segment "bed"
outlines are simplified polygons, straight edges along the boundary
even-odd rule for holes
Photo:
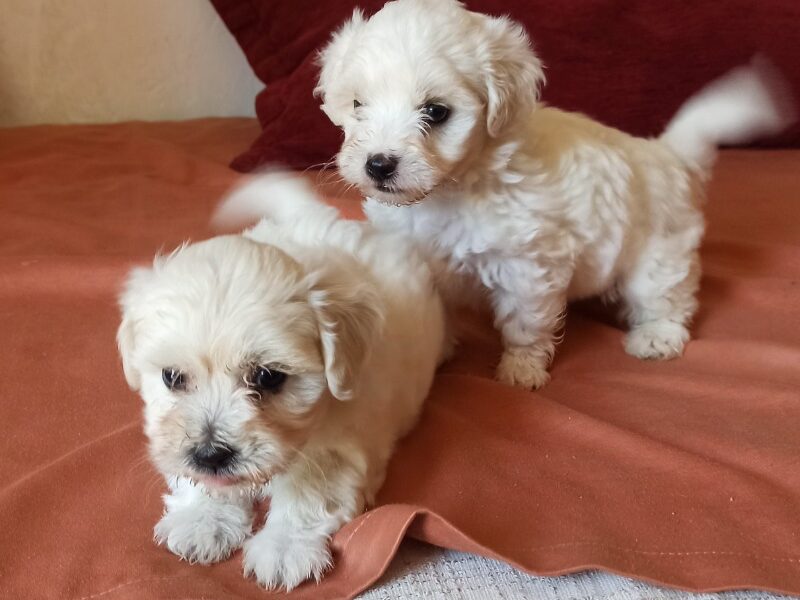
[[[498,597],[687,598],[641,582],[701,592],[745,588],[800,594],[800,226],[800,150],[723,151],[711,187],[700,312],[686,356],[668,363],[645,363],[626,356],[622,348],[623,331],[610,308],[591,302],[570,307],[565,339],[552,370],[553,382],[538,393],[509,389],[490,379],[500,345],[486,314],[466,313],[461,320],[462,343],[456,358],[441,369],[417,429],[400,444],[375,508],[344,528],[333,540],[337,565],[320,586],[303,585],[292,598],[347,598],[367,590],[365,598],[429,597]],[[257,134],[257,123],[249,119],[209,119],[197,121],[84,126],[43,126],[0,130],[0,418],[5,432],[0,438],[0,598],[94,599],[261,598],[265,594],[240,574],[240,555],[213,567],[189,566],[152,542],[152,528],[160,514],[164,485],[146,459],[139,400],[125,385],[115,348],[116,295],[126,270],[185,240],[208,237],[207,219],[219,196],[240,177],[227,164]],[[361,216],[357,197],[344,193],[330,173],[306,172],[332,202],[350,219]],[[590,572],[548,580],[525,576]],[[771,598],[755,592],[735,598]]]

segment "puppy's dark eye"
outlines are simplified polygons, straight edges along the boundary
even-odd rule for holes
[[[164,368],[162,371],[162,379],[166,387],[172,391],[184,391],[186,388],[186,375],[174,368]]]
[[[427,103],[421,109],[424,121],[432,125],[442,124],[448,117],[450,113],[450,109],[445,105],[438,103]]]
[[[256,366],[245,380],[249,387],[260,392],[277,393],[283,385],[288,375],[281,371],[261,366]]]
[[[362,103],[357,100],[354,99],[353,101],[353,105],[354,109],[356,109],[362,106]]]

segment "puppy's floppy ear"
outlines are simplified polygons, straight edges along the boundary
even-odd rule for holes
[[[370,282],[352,277],[343,279],[337,269],[336,278],[324,275],[309,293],[309,302],[317,314],[327,382],[332,393],[338,400],[349,400],[355,396],[358,381],[363,367],[383,326],[384,318],[381,300]]]
[[[131,359],[135,348],[135,328],[133,320],[129,316],[124,316],[117,333],[117,344],[122,362],[123,370],[126,380],[131,389],[138,391],[141,385],[141,379],[138,370],[133,367]]]
[[[336,126],[342,126],[342,113],[351,107],[353,98],[337,98],[332,88],[334,83],[337,79],[344,60],[354,38],[364,25],[365,21],[361,9],[355,9],[351,18],[342,25],[332,36],[331,41],[319,52],[317,63],[321,68],[317,86],[314,91],[315,96],[321,97],[322,101],[321,108]]]
[[[124,373],[127,382],[131,389],[138,391],[141,385],[141,377],[139,371],[133,364],[133,357],[136,346],[136,324],[139,319],[138,313],[139,297],[142,287],[152,276],[152,270],[145,268],[135,268],[129,275],[126,281],[124,290],[120,297],[119,303],[122,311],[122,321],[117,332],[117,344],[121,359]]]
[[[533,110],[539,98],[539,91],[545,80],[542,63],[534,53],[529,39],[523,27],[506,17],[491,17],[484,15],[477,15],[481,20],[486,39],[487,63],[483,66],[486,76],[487,130],[490,136],[497,137],[507,125],[511,124],[517,116],[526,114]]]

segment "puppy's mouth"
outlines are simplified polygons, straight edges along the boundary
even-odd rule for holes
[[[373,191],[378,193],[370,194],[368,191],[367,194],[382,204],[394,206],[405,206],[418,203],[424,199],[429,193],[429,191],[423,190],[408,190],[397,187],[390,184],[378,184],[373,187]]]
[[[222,490],[227,489],[240,489],[257,487],[268,484],[274,474],[271,469],[269,472],[231,468],[212,470],[190,468],[184,474],[197,483],[201,483],[210,489]]]
[[[193,478],[197,481],[211,488],[219,489],[242,485],[244,484],[249,485],[252,483],[243,477],[232,475],[209,475],[195,475]]]
[[[383,193],[395,195],[396,194],[403,194],[404,190],[401,189],[389,184],[377,184],[374,188]]]
[[[271,481],[271,477],[257,478],[242,475],[202,474],[194,473],[189,476],[196,484],[202,484],[209,492],[230,493],[245,493],[259,489],[266,485]]]

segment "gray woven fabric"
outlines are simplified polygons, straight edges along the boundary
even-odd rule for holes
[[[370,590],[358,597],[367,600],[412,600],[416,599],[435,600],[784,600],[789,597],[754,591],[736,591],[714,594],[694,594],[652,586],[646,583],[597,571],[557,577],[535,577],[522,573],[503,563],[463,553],[445,550],[411,540],[405,540],[385,576]]]

